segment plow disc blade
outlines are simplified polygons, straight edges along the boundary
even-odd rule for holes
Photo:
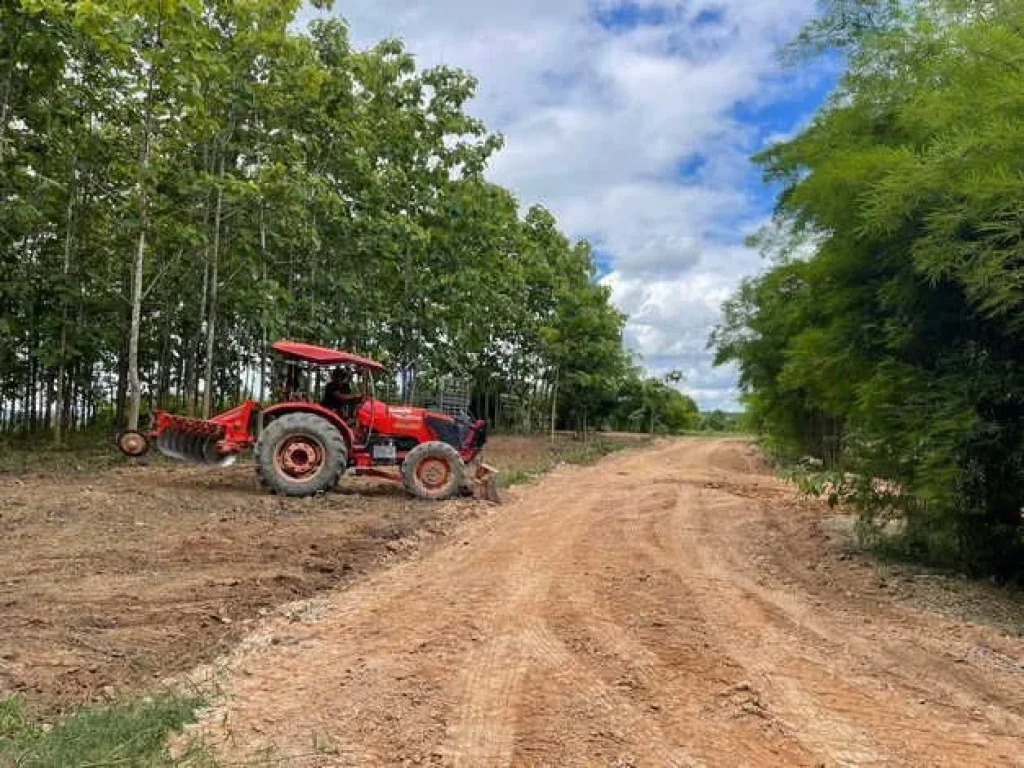
[[[201,449],[204,463],[211,465],[224,467],[234,465],[238,459],[238,453],[232,453],[222,454],[218,452],[217,445],[217,440],[213,438],[205,438],[202,443]]]
[[[200,464],[219,466],[229,466],[237,462],[237,454],[219,454],[216,438],[186,433],[175,429],[168,429],[159,435],[156,442],[157,448],[162,454],[172,459]]]
[[[168,432],[163,432],[158,437],[156,442],[157,448],[161,454],[176,460],[184,460],[184,456],[177,450],[176,443],[176,433]]]

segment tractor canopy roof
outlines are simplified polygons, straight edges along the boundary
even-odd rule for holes
[[[276,342],[272,346],[273,350],[288,360],[326,366],[343,365],[348,365],[380,372],[385,372],[384,366],[376,361],[348,352],[336,350],[304,343],[281,340]]]

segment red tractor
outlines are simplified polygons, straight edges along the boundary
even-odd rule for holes
[[[214,465],[234,464],[241,452],[254,446],[257,473],[262,485],[285,496],[310,496],[332,488],[346,471],[383,478],[403,484],[409,492],[423,499],[446,499],[467,489],[496,500],[494,470],[481,462],[481,452],[487,440],[485,421],[412,407],[390,405],[376,398],[374,376],[385,372],[383,365],[358,355],[302,343],[278,341],[272,347],[283,359],[284,371],[279,381],[279,401],[266,407],[253,400],[208,420],[180,416],[156,410],[149,432],[121,432],[116,444],[128,457],[144,455],[152,440],[163,454],[173,458]],[[314,402],[300,378],[324,368],[335,368],[337,378],[348,383],[353,372],[362,379],[362,387],[330,401]],[[262,432],[257,428],[262,414]]]

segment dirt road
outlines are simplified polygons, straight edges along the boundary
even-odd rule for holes
[[[223,699],[201,725],[206,739],[228,758],[261,757],[287,765],[618,766],[1024,766],[1024,641],[1003,628],[958,620],[901,599],[864,560],[841,553],[822,532],[820,507],[795,501],[791,490],[760,469],[751,448],[739,440],[663,442],[652,449],[614,456],[591,468],[560,470],[483,519],[468,523],[451,543],[309,605],[303,616],[275,620],[247,641],[228,663]]]

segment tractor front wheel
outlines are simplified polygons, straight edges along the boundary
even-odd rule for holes
[[[459,493],[464,481],[464,463],[456,450],[449,444],[437,441],[420,444],[410,451],[402,466],[402,475],[406,489],[417,497],[430,500],[448,499]]]
[[[334,488],[347,463],[347,453],[344,439],[336,427],[320,416],[306,413],[293,413],[278,418],[264,428],[255,449],[257,471],[261,484],[282,495],[296,497],[310,496]]]

